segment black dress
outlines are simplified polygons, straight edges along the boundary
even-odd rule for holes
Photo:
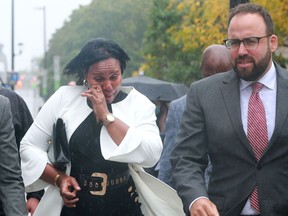
[[[138,201],[138,195],[135,191],[135,186],[133,181],[129,174],[128,164],[110,161],[105,160],[101,154],[100,143],[100,130],[103,125],[97,122],[93,111],[91,113],[78,127],[73,134],[69,142],[71,154],[71,163],[72,167],[70,175],[76,179],[81,189],[81,190],[77,192],[78,201],[75,208],[69,208],[64,206],[61,213],[61,216],[77,216],[81,215],[86,216],[141,216],[143,215],[140,209],[140,204]],[[111,112],[111,106],[109,106],[110,110]]]

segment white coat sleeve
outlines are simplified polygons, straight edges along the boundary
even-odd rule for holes
[[[136,95],[132,91],[127,97],[123,103],[117,104],[113,109],[113,114],[118,118],[127,123],[130,127],[126,135],[120,145],[116,145],[109,135],[105,127],[101,131],[100,142],[102,153],[105,159],[120,162],[138,164],[144,167],[152,167],[159,161],[163,146],[157,125],[156,126],[155,105],[142,95]]]

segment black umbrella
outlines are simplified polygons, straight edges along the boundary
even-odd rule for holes
[[[122,84],[124,86],[132,86],[140,92],[145,95],[151,100],[171,101],[176,99],[186,94],[188,90],[188,88],[186,85],[182,84],[168,82],[161,80],[149,77],[142,75],[135,77],[131,77],[123,79]]]

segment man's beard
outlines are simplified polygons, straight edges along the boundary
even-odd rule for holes
[[[233,65],[233,68],[234,70],[241,79],[248,81],[255,81],[259,79],[265,72],[270,62],[271,57],[272,55],[270,51],[270,50],[269,46],[265,56],[260,60],[258,64],[255,63],[255,60],[247,55],[243,56],[239,56],[235,61]],[[235,63],[239,60],[248,60],[253,62],[253,66],[251,70],[247,69],[238,69],[237,67],[237,63]]]

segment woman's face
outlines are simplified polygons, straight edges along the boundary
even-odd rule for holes
[[[91,89],[92,88],[97,86],[95,85],[100,85],[104,94],[107,103],[111,103],[114,99],[120,90],[122,80],[122,76],[121,72],[120,63],[118,60],[113,58],[109,58],[96,63],[90,66],[87,73],[86,78],[87,81]]]

